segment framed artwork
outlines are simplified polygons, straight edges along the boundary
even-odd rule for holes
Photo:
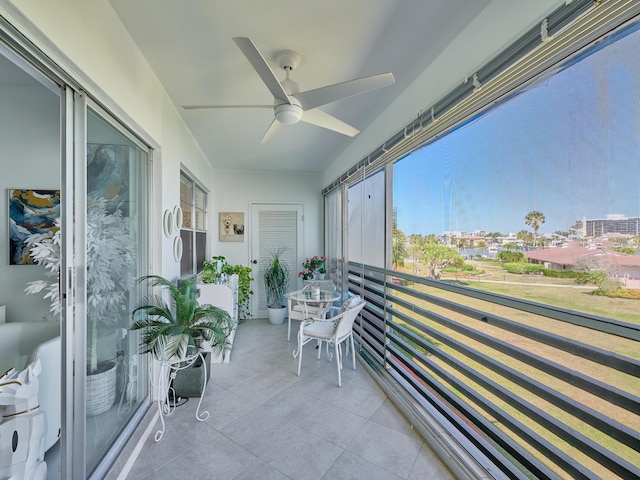
[[[243,242],[245,233],[244,214],[243,212],[219,212],[219,241],[224,242]]]
[[[60,216],[60,190],[12,189],[8,189],[9,221],[9,265],[26,265],[35,264],[26,245],[26,239],[33,234],[47,234],[53,236],[57,228],[56,221]]]

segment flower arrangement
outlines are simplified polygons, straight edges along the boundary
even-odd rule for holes
[[[325,256],[317,256],[317,255],[307,259],[302,265],[302,271],[298,272],[298,277],[300,277],[304,280],[309,280],[313,278],[318,274],[325,274],[326,272],[325,264],[326,258]]]

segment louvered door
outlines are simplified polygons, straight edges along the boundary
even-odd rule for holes
[[[299,204],[251,204],[251,256],[254,281],[253,290],[254,291],[252,308],[253,316],[257,318],[267,318],[267,302],[261,270],[262,260],[275,250],[284,249],[281,259],[288,264],[291,274],[289,285],[289,290],[295,290],[297,286],[297,273],[302,262],[301,256],[303,233],[303,206]]]

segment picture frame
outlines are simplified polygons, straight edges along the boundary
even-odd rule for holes
[[[245,233],[244,212],[219,212],[219,242],[243,242]]]
[[[52,237],[58,228],[56,221],[60,216],[60,190],[36,189],[21,189],[14,188],[8,189],[9,227],[9,265],[36,265],[27,246],[26,240],[30,235],[41,234]]]

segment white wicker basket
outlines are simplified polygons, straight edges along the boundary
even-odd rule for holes
[[[87,375],[86,402],[86,415],[89,417],[99,415],[109,410],[115,401],[116,391],[115,387],[116,383],[116,362],[105,362],[105,369],[95,374]]]

